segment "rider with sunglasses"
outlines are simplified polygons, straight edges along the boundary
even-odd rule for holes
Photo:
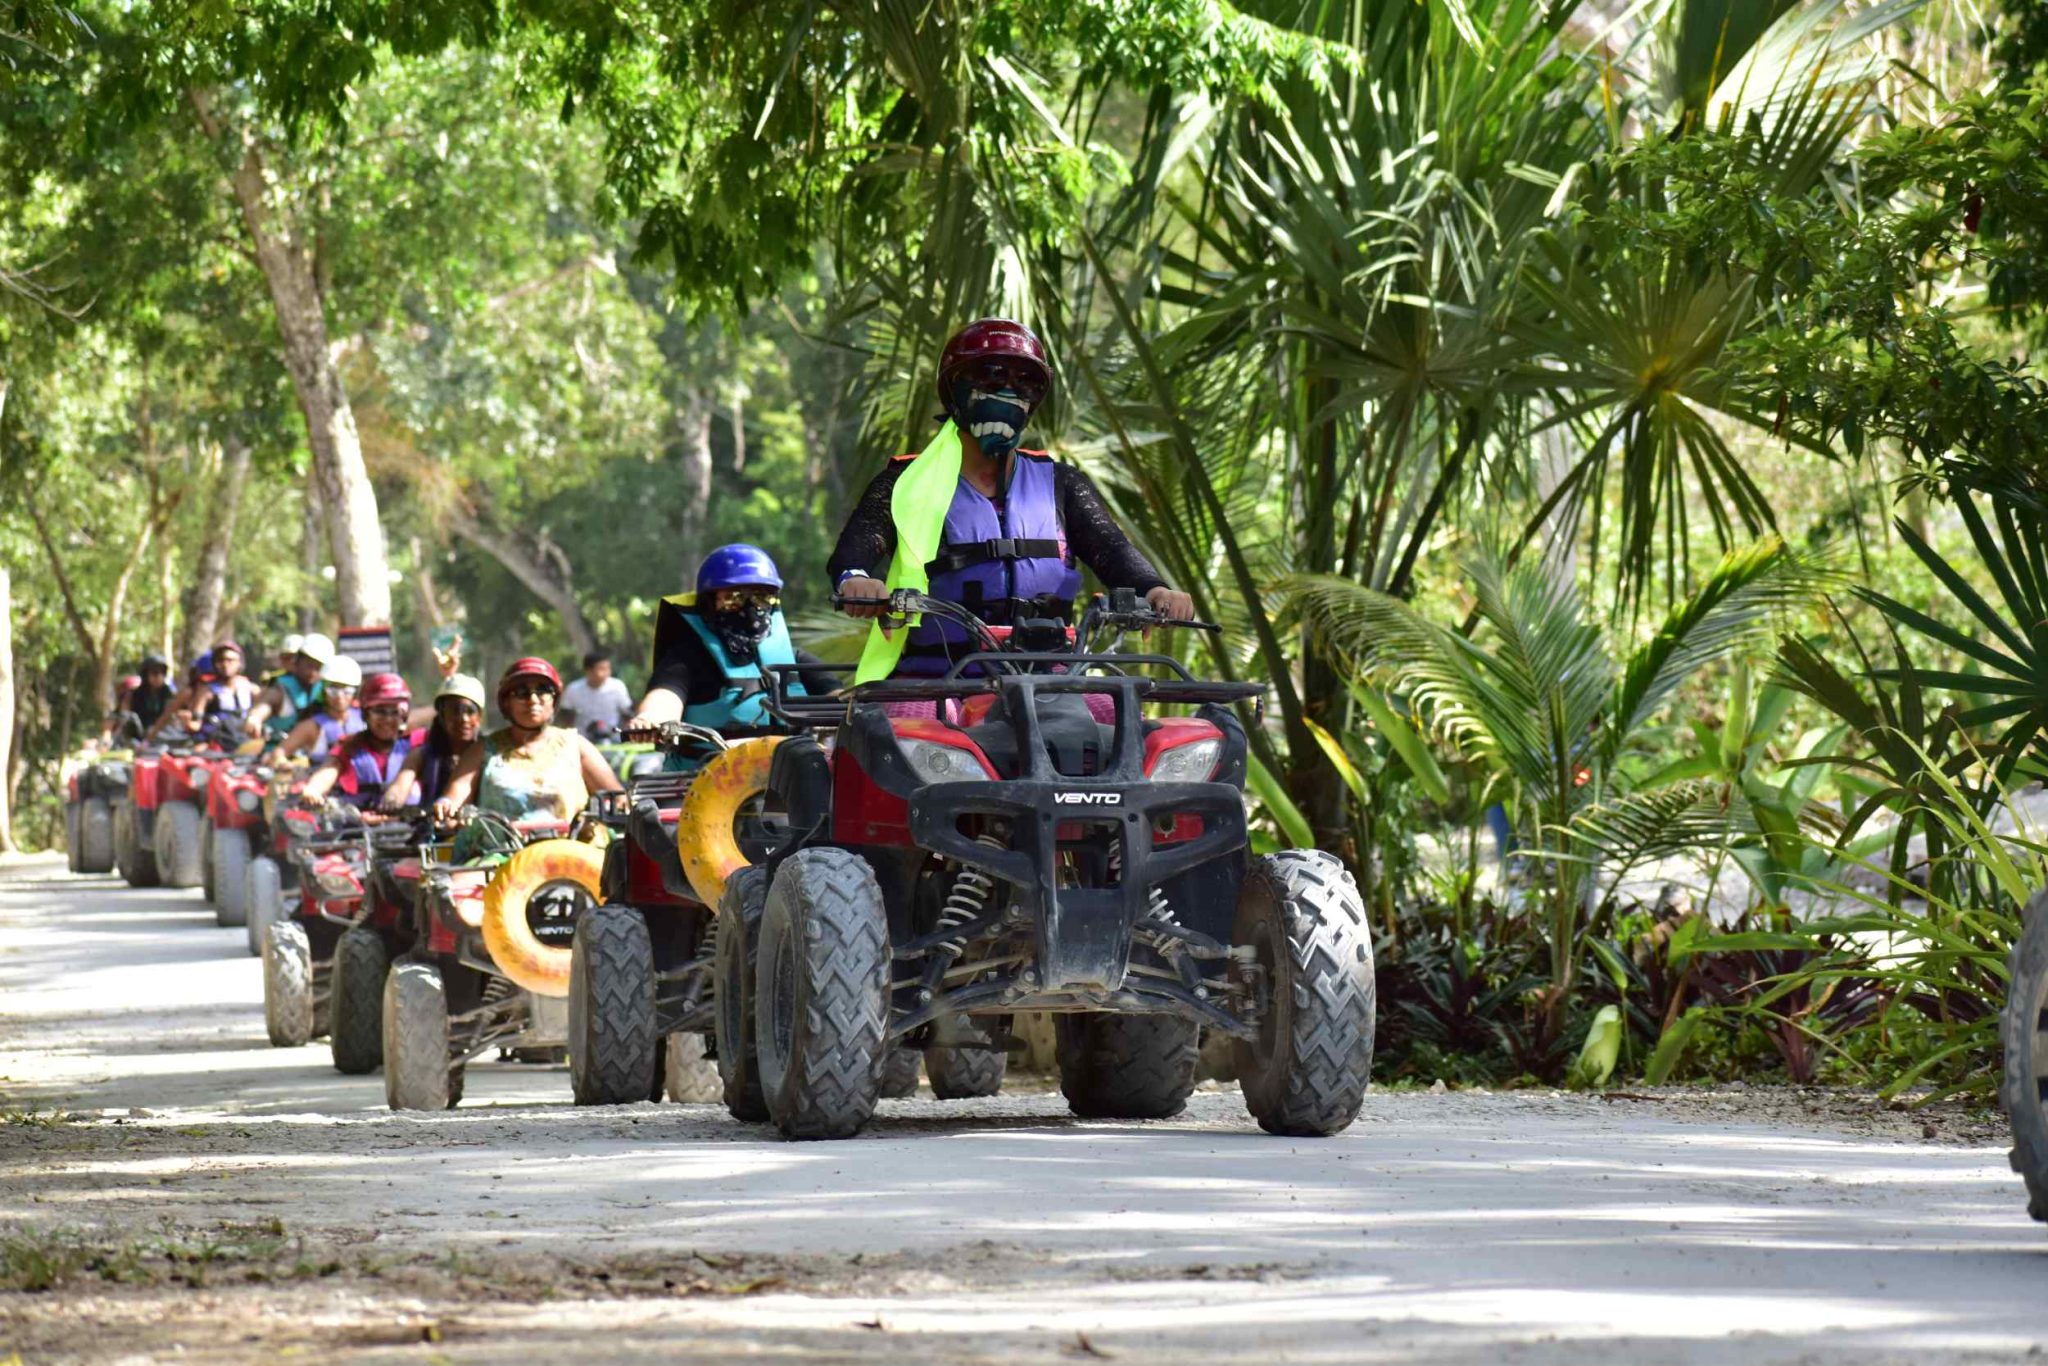
[[[897,458],[871,482],[843,530],[828,566],[846,611],[857,617],[877,617],[892,587],[923,587],[933,596],[960,603],[996,627],[1029,618],[1070,620],[1085,564],[1106,587],[1136,589],[1159,612],[1175,620],[1192,619],[1192,598],[1169,587],[1115,521],[1085,473],[1042,452],[1017,448],[1028,422],[1049,391],[1051,376],[1041,341],[1020,323],[990,317],[967,325],[946,342],[938,368],[937,391],[948,422],[924,453]],[[928,615],[906,634],[872,643],[859,677],[866,679],[879,660],[880,672],[931,675],[945,673],[950,659],[973,649],[963,628]],[[899,533],[908,517],[921,533],[936,530],[937,555],[924,565],[901,563]],[[898,488],[915,467],[919,475]],[[910,543],[930,542],[920,533]]]
[[[622,786],[610,766],[589,740],[572,730],[551,725],[562,682],[552,663],[530,656],[516,661],[501,675],[496,700],[507,725],[462,756],[441,799],[434,804],[437,818],[445,822],[472,800],[478,808],[516,820],[568,821],[584,808],[591,792],[618,791]]]
[[[358,695],[364,729],[336,744],[326,763],[309,777],[301,795],[306,804],[322,803],[332,791],[339,802],[363,811],[380,805],[385,795],[392,789],[412,750],[424,743],[426,733],[409,730],[411,695],[402,676],[381,672],[366,679]]]
[[[427,729],[423,741],[413,746],[395,780],[386,788],[380,805],[387,813],[411,803],[416,788],[422,804],[433,805],[444,795],[458,764],[471,750],[479,747],[486,698],[482,683],[471,675],[456,673],[445,678],[434,700],[435,719]]]
[[[769,670],[778,665],[816,665],[821,661],[793,646],[779,603],[783,580],[773,560],[759,547],[737,543],[713,550],[699,566],[695,592],[666,597],[658,616],[650,688],[626,728],[629,736],[678,719],[735,737],[778,728],[765,706]],[[837,685],[830,673],[806,672],[796,686],[797,692],[828,693]]]

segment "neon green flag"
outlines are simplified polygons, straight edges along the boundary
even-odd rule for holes
[[[930,590],[926,565],[938,555],[945,521],[961,474],[962,444],[956,425],[949,419],[925,448],[899,476],[892,491],[891,511],[897,542],[885,582],[890,591],[907,588],[922,592]],[[858,684],[888,677],[895,670],[907,642],[908,628],[885,635],[878,622],[872,626],[853,680]]]

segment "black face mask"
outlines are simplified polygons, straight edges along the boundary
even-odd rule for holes
[[[718,638],[728,658],[735,663],[750,663],[755,661],[759,645],[773,627],[774,609],[765,602],[746,603],[726,611],[706,614],[706,620]]]

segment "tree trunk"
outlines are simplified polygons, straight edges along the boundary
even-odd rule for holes
[[[561,549],[542,536],[531,546],[522,537],[484,524],[478,517],[459,507],[449,513],[447,524],[451,532],[489,555],[559,615],[578,655],[596,650],[596,634],[573,594],[573,570]]]
[[[391,614],[388,564],[374,487],[370,483],[350,402],[329,345],[323,301],[311,251],[271,209],[267,182],[271,175],[252,132],[240,129],[241,155],[230,179],[256,257],[270,291],[284,347],[284,359],[305,419],[313,467],[335,566],[338,603],[344,626],[389,625]],[[194,90],[190,99],[209,138],[218,138],[222,130],[207,93]]]
[[[302,494],[302,526],[301,569],[309,585],[319,582],[324,563],[325,527],[317,486],[309,480]],[[320,612],[312,604],[311,593],[301,599],[302,604],[298,612],[296,628],[302,635],[320,629]]]
[[[0,565],[0,775],[10,775],[13,770],[12,744],[16,709],[12,646],[11,570]],[[16,847],[12,831],[11,799],[13,783],[0,781],[0,852],[14,852]]]
[[[436,660],[434,634],[447,623],[447,614],[443,608],[426,547],[417,536],[411,538],[408,549],[413,563],[411,578],[415,600],[414,622],[419,658],[428,661]]]
[[[210,505],[210,519],[192,585],[185,602],[185,658],[198,653],[220,634],[229,561],[251,456],[249,443],[232,434],[224,441],[221,470]]]
[[[744,389],[736,383],[730,399],[729,416],[733,443],[732,472],[737,475],[744,472],[747,452],[744,428]]]
[[[134,571],[146,553],[155,525],[146,521],[130,558],[120,571],[111,590],[100,633],[97,638],[85,620],[58,550],[42,515],[34,503],[24,499],[24,505],[48,560],[67,619],[80,648],[80,653],[94,662],[93,696],[98,707],[105,708],[113,704],[112,689],[115,672],[115,650],[127,592]],[[174,663],[173,677],[180,677]]]
[[[693,583],[697,564],[709,547],[703,544],[707,524],[713,474],[711,431],[714,404],[710,393],[693,385],[686,390],[684,404],[678,415],[678,436],[682,467],[681,547],[683,552],[682,579]]]

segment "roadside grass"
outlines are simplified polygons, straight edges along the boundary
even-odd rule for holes
[[[299,1241],[290,1237],[281,1219],[224,1224],[202,1231],[168,1229],[153,1235],[116,1237],[72,1227],[22,1229],[0,1236],[0,1290],[39,1294],[82,1281],[141,1286],[179,1285],[200,1289],[221,1275],[245,1281],[334,1275],[342,1264],[307,1258]],[[298,1256],[287,1266],[287,1255]]]
[[[0,1112],[0,1123],[8,1127],[20,1127],[44,1129],[52,1129],[79,1122],[83,1117],[59,1108],[54,1108],[46,1111],[36,1107],[6,1109]]]

